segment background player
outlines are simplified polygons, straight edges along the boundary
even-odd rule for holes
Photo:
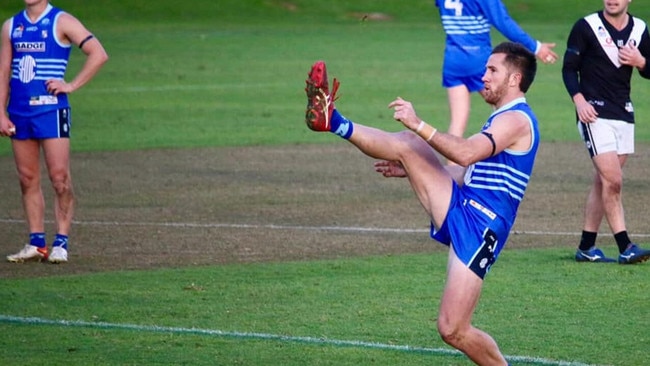
[[[100,42],[75,17],[53,6],[46,0],[25,0],[25,9],[3,23],[1,34],[0,59],[0,103],[7,106],[8,115],[0,113],[0,136],[11,136],[13,153],[21,187],[23,205],[30,234],[29,243],[17,253],[6,257],[9,262],[49,259],[53,263],[67,262],[68,258],[68,241],[73,215],[74,199],[70,168],[70,144],[71,112],[67,96],[89,82],[107,60],[108,56]],[[42,148],[49,177],[55,195],[54,204],[56,231],[51,253],[47,252],[44,221],[44,199],[41,187],[40,166],[40,152]],[[72,45],[78,46],[87,57],[79,73],[69,82],[65,82],[64,77]]]

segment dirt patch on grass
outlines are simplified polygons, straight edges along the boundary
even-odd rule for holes
[[[405,180],[384,178],[373,172],[372,161],[350,145],[338,141],[325,145],[135,151],[130,152],[78,153],[73,155],[73,176],[77,198],[76,220],[71,238],[69,263],[60,265],[30,263],[16,264],[4,262],[4,256],[18,250],[26,242],[27,234],[12,157],[0,157],[0,255],[0,277],[26,277],[122,270],[254,262],[322,259],[354,256],[408,253],[444,253],[446,248],[427,238],[428,220]],[[592,173],[589,159],[579,143],[545,143],[541,148],[536,169],[507,250],[531,247],[567,246],[567,257],[572,256],[581,227],[583,203]],[[650,147],[638,146],[626,169],[625,198],[628,226],[631,235],[648,233],[645,217],[646,198],[650,190],[650,178],[643,171],[650,161]],[[46,184],[48,242],[53,236],[51,189]],[[610,235],[601,235],[600,240],[607,244],[614,244]]]

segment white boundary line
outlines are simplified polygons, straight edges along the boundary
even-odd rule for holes
[[[226,331],[210,329],[175,327],[169,327],[150,325],[125,324],[102,322],[91,322],[79,320],[57,320],[34,317],[22,317],[6,315],[0,315],[0,323],[10,323],[26,325],[51,325],[67,327],[96,328],[112,330],[129,330],[141,332],[185,334],[191,334],[242,339],[255,339],[308,344],[363,348],[385,350],[392,350],[413,353],[460,356],[460,352],[452,349],[419,347],[415,346],[386,344],[374,342],[339,340],[323,338],[289,336],[265,333]],[[534,357],[522,356],[505,356],[508,361],[531,364],[555,366],[597,366],[573,361],[560,361]]]
[[[297,337],[263,333],[233,332],[205,329],[138,325],[64,320],[54,320],[30,317],[18,317],[6,315],[0,315],[0,322],[6,323],[56,325],[72,327],[89,327],[107,329],[123,329],[150,332],[175,333],[182,334],[194,334],[245,339],[262,339],[289,342],[367,348],[444,355],[462,355],[457,351],[452,349],[419,347],[404,345],[394,345],[371,342],[338,340],[308,337]],[[95,226],[135,226],[207,228],[263,229],[280,230],[329,231],[368,233],[428,233],[430,230],[420,229],[387,228],[365,227],[325,226],[301,226],[266,224],[262,225],[252,224],[214,223],[150,222],[87,221],[73,221],[74,225]],[[554,366],[596,366],[578,362],[568,361],[557,361],[540,358],[524,356],[505,356],[511,362],[515,362]],[[569,235],[576,236],[581,234],[577,232],[512,231],[512,234],[525,235]],[[0,219],[0,223],[23,224],[25,220],[9,219]],[[636,236],[650,236],[648,233]]]
[[[203,223],[181,222],[130,222],[108,221],[73,221],[73,225],[88,226],[124,226],[147,227],[170,227],[193,228],[222,228],[245,229],[293,230],[300,231],[327,231],[346,232],[369,233],[429,233],[428,229],[385,228],[375,227],[317,226],[282,225],[270,224],[246,224],[224,223]],[[581,232],[564,232],[513,230],[510,235],[528,235],[551,236],[580,236]],[[25,220],[13,219],[0,219],[0,223],[17,224],[24,224]],[[650,234],[644,233],[631,235],[644,238],[650,237]],[[598,234],[607,234],[605,231]],[[51,221],[45,221],[48,223],[54,223]]]

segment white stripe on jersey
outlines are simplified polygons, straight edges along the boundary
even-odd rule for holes
[[[514,199],[521,201],[530,178],[530,176],[503,164],[499,164],[482,162],[477,162],[474,167],[471,182],[467,183],[469,187],[491,190],[495,190],[507,192]]]
[[[448,34],[471,34],[490,33],[491,25],[487,19],[482,16],[455,16],[443,15],[441,16],[443,27]]]

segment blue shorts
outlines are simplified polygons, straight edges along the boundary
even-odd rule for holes
[[[478,276],[483,279],[505,245],[511,226],[480,203],[466,196],[463,190],[454,183],[449,210],[441,228],[437,230],[431,224],[431,237],[443,244],[452,246],[459,259]]]
[[[486,63],[491,53],[492,49],[491,45],[483,46],[479,46],[463,47],[451,45],[446,45],[445,49],[442,73],[442,86],[447,88],[465,85],[470,92],[477,92],[484,89],[484,83],[482,79],[486,69]]]
[[[8,116],[14,124],[17,132],[11,137],[18,140],[37,139],[62,138],[69,138],[71,125],[71,112],[70,108],[61,108],[61,109],[49,111],[35,116],[26,117],[13,115]]]
[[[457,87],[455,86],[465,85],[470,92],[478,92],[484,89],[484,83],[482,79],[484,72],[471,75],[454,75],[443,73],[442,86],[446,88]]]

